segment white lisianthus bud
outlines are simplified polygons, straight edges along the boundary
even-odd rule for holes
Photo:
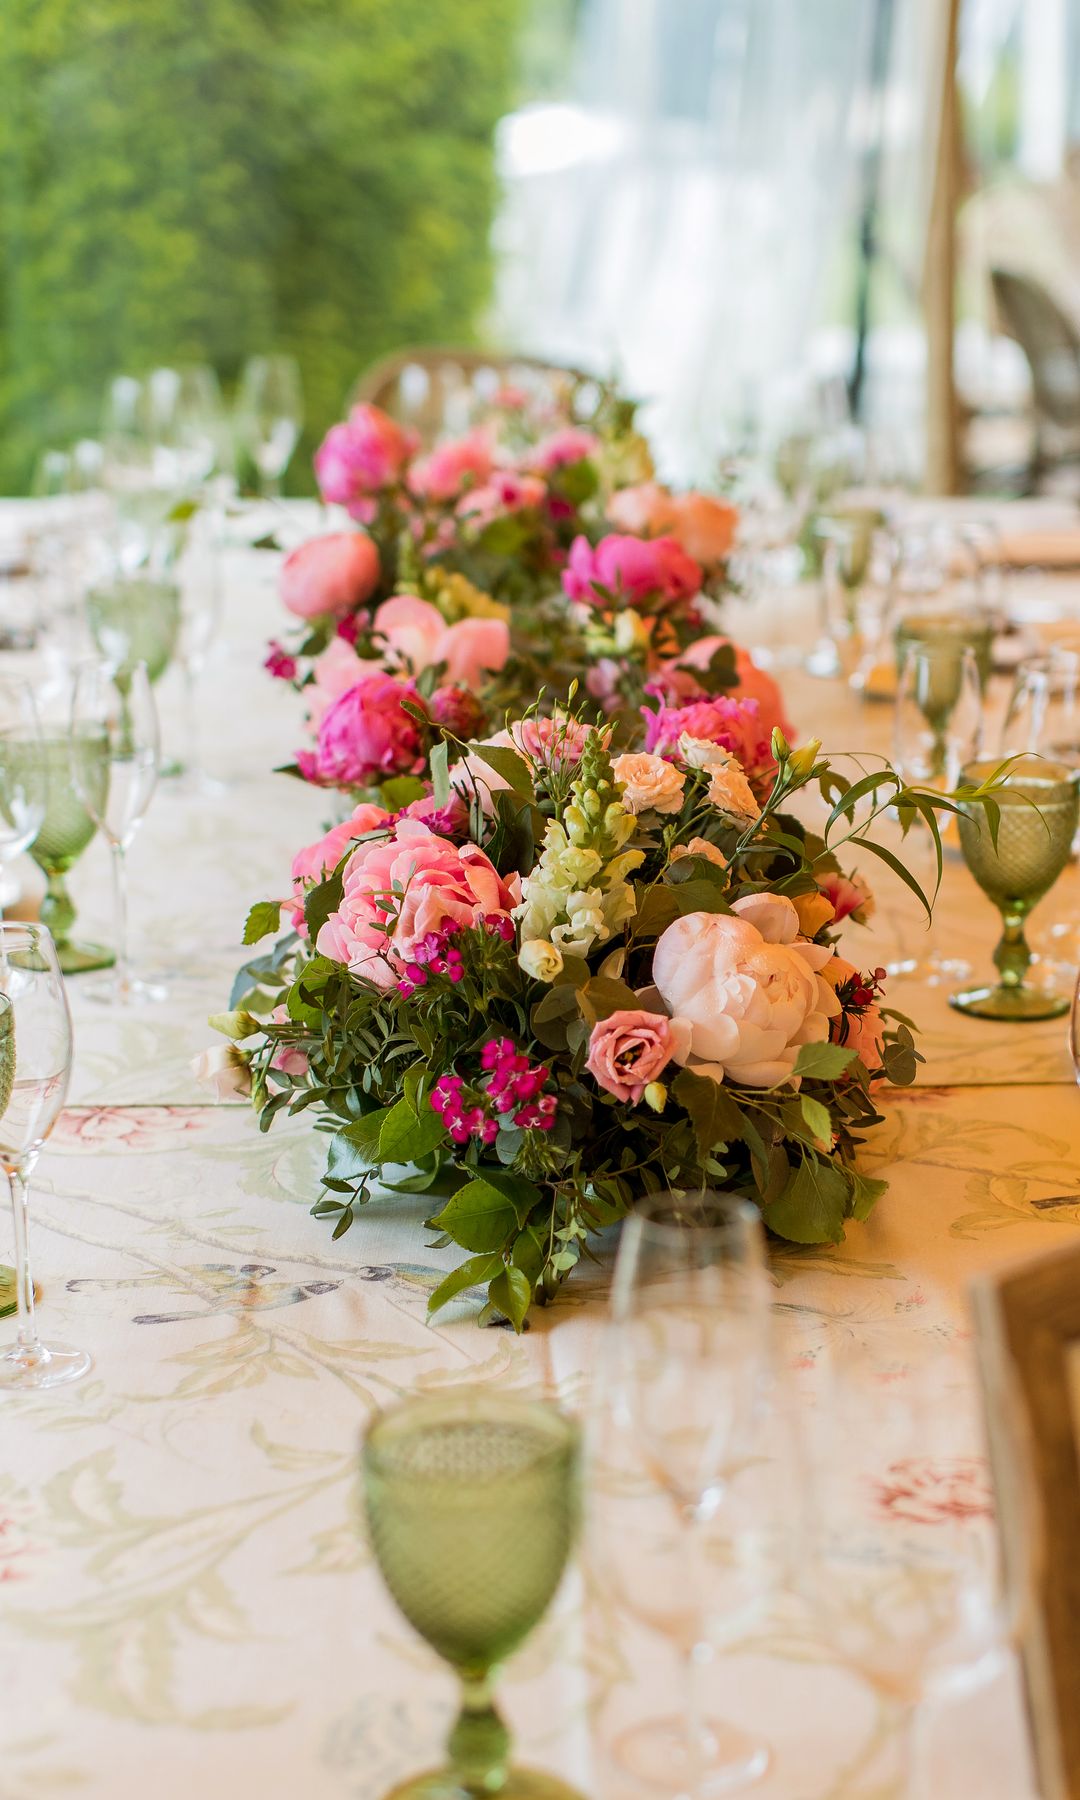
[[[643,1099],[650,1109],[657,1113],[663,1112],[668,1095],[668,1090],[664,1083],[658,1081],[654,1081],[647,1084],[643,1091]]]
[[[192,1060],[191,1067],[196,1080],[210,1091],[215,1099],[247,1098],[251,1091],[251,1076],[248,1057],[233,1044],[211,1047]]]
[[[555,944],[546,939],[534,938],[523,942],[518,957],[518,964],[529,977],[548,983],[552,983],[563,970],[563,956]]]
[[[208,1020],[209,1026],[223,1035],[237,1041],[253,1035],[261,1029],[261,1022],[255,1015],[244,1009],[236,1009],[228,1012],[210,1015]]]

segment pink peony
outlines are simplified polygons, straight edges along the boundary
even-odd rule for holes
[[[646,726],[645,751],[669,757],[679,755],[680,738],[688,738],[714,744],[735,756],[749,776],[773,768],[769,741],[762,728],[756,701],[720,695],[713,699],[696,700],[679,707],[661,706],[658,711],[642,708]]]
[[[670,1019],[661,1014],[629,1009],[617,1011],[594,1025],[590,1037],[586,1067],[603,1089],[625,1103],[638,1105],[648,1084],[657,1080],[676,1053],[677,1032]]]
[[[294,924],[303,936],[306,931],[303,909],[307,886],[322,880],[335,869],[351,843],[389,823],[390,815],[380,806],[366,802],[358,805],[348,819],[332,828],[320,838],[297,852],[292,864],[293,900],[287,903],[291,910]]]
[[[764,895],[736,902],[733,915],[695,913],[675,921],[660,937],[653,955],[653,979],[675,1023],[689,1025],[689,1061],[698,1073],[755,1087],[771,1087],[789,1081],[802,1043],[828,1040],[830,1019],[840,1010],[834,991],[818,972],[831,956],[827,948],[797,941],[798,921],[793,905],[780,896]]]
[[[394,659],[406,664],[414,675],[434,664],[445,663],[448,681],[473,688],[479,685],[485,672],[497,672],[503,668],[510,654],[509,626],[499,618],[466,618],[448,626],[436,606],[416,596],[403,594],[392,597],[375,610],[373,631],[384,640]]]
[[[381,663],[360,658],[345,639],[335,636],[312,663],[312,680],[303,691],[307,704],[307,721],[313,730],[317,728],[330,705],[366,676],[384,673]]]
[[[395,825],[393,837],[360,845],[346,864],[341,904],[321,928],[316,945],[319,953],[343,963],[383,988],[395,982],[427,934],[444,928],[469,926],[490,915],[510,916],[518,897],[514,887],[504,882],[482,850],[470,843],[460,848],[415,819],[402,819]]]
[[[596,586],[615,593],[632,607],[652,599],[669,606],[692,598],[701,590],[702,570],[670,536],[648,539],[610,534],[593,547],[585,536],[575,537],[562,578],[564,590],[571,599],[599,606],[605,604]]]
[[[363,403],[353,408],[346,421],[332,427],[314,456],[315,474],[324,500],[347,507],[352,515],[369,523],[376,511],[372,496],[400,482],[406,464],[419,445],[417,433],[404,428],[377,407]]]
[[[565,466],[577,463],[594,456],[601,447],[596,435],[577,427],[569,426],[551,433],[542,439],[521,457],[522,466],[548,473]]]
[[[372,540],[362,531],[329,534],[309,540],[290,553],[282,564],[279,581],[280,596],[287,609],[302,618],[344,613],[361,604],[373,593],[379,581],[380,567],[378,552]]]
[[[428,709],[432,720],[462,740],[467,740],[475,736],[483,729],[486,717],[484,708],[469,687],[456,683],[448,683],[434,690],[429,700]]]
[[[492,448],[487,432],[477,429],[441,445],[414,463],[409,474],[409,486],[418,497],[435,502],[444,502],[456,499],[468,485],[479,485],[487,480],[494,466]]]
[[[488,481],[468,491],[458,502],[456,510],[465,523],[479,531],[494,520],[507,514],[541,507],[547,497],[547,490],[544,482],[534,476],[506,470],[496,470]]]
[[[298,752],[297,763],[305,779],[319,784],[344,787],[363,786],[389,775],[421,772],[424,766],[423,742],[416,722],[401,704],[404,699],[418,705],[420,700],[413,685],[383,674],[365,676],[330,705],[320,722],[315,752]]]

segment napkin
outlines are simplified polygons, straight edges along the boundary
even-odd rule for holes
[[[1080,568],[1080,524],[1068,527],[1002,531],[998,541],[998,560],[1007,566],[1016,567],[1034,566],[1050,569],[1069,569]]]

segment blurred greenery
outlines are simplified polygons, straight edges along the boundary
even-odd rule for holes
[[[4,0],[0,20],[0,492],[23,492],[39,449],[96,431],[104,382],[119,369],[136,373],[160,364],[210,360],[229,384],[246,355],[270,349],[295,353],[303,369],[308,431],[291,473],[301,487],[309,477],[309,449],[341,410],[346,391],[369,360],[406,341],[467,341],[490,288],[489,226],[496,196],[492,127],[512,102],[519,0],[114,0]]]

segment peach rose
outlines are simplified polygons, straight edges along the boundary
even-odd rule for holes
[[[696,836],[686,844],[674,846],[670,853],[670,861],[677,861],[690,856],[700,857],[722,869],[728,869],[728,860],[717,846],[702,838]]]
[[[638,1105],[648,1084],[658,1080],[667,1064],[688,1044],[689,1032],[662,1014],[628,1009],[617,1011],[594,1025],[591,1032],[586,1067],[603,1089],[624,1103]]]
[[[836,996],[817,971],[831,954],[826,948],[796,941],[799,922],[792,903],[777,895],[756,895],[737,902],[732,915],[695,913],[675,921],[661,936],[654,951],[653,980],[674,1021],[690,1026],[689,1059],[696,1072],[756,1087],[771,1087],[790,1080],[801,1044],[828,1040],[830,1019],[840,1011]]]
[[[378,585],[380,570],[378,551],[371,538],[361,531],[329,534],[309,540],[290,553],[282,564],[279,580],[280,596],[286,608],[302,619],[347,613],[367,600]]]
[[[624,786],[623,803],[631,813],[638,814],[649,810],[664,814],[677,813],[681,808],[686,778],[678,768],[661,757],[642,752],[622,754],[614,759],[612,765],[615,778]]]

